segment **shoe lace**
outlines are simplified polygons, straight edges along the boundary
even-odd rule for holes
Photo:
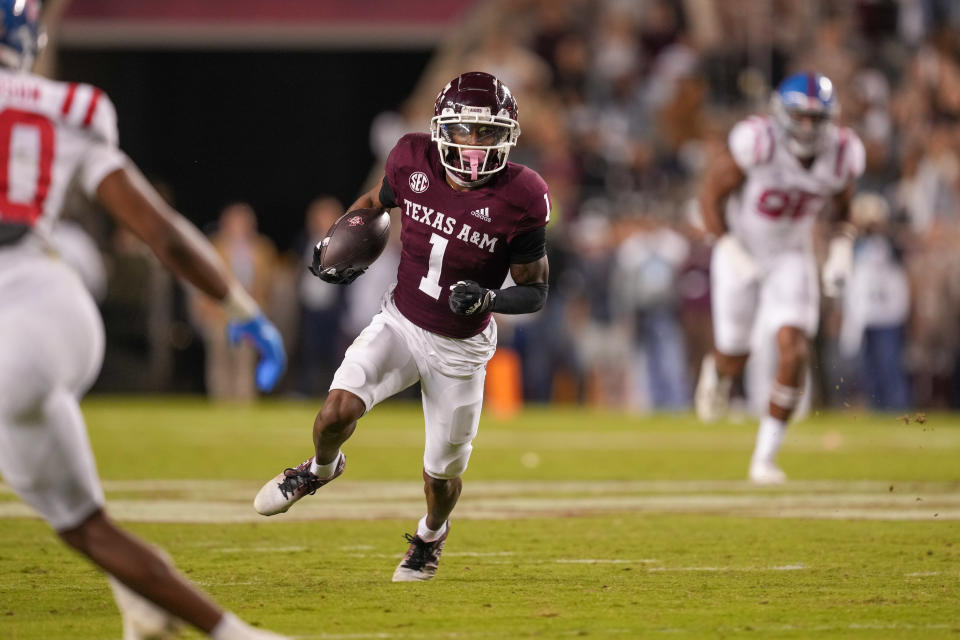
[[[431,543],[426,542],[417,536],[406,533],[404,535],[405,540],[413,546],[412,552],[403,565],[405,567],[418,570],[425,566],[432,556],[431,549]]]
[[[309,495],[314,494],[323,484],[321,480],[307,469],[286,468],[284,472],[284,479],[277,485],[285,499],[303,486],[309,487]]]

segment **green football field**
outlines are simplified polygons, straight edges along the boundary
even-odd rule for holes
[[[394,584],[389,579],[406,546],[402,537],[424,512],[420,475],[423,431],[419,404],[383,405],[364,418],[346,449],[346,475],[282,515],[267,519],[255,514],[250,501],[264,480],[311,455],[310,430],[318,403],[270,402],[251,408],[217,407],[195,399],[94,399],[83,405],[112,514],[135,532],[166,549],[185,573],[246,620],[298,638],[369,639],[776,637],[958,638],[960,633],[960,418],[948,415],[881,416],[858,413],[815,415],[790,430],[780,461],[792,480],[781,488],[754,488],[743,480],[756,426],[752,421],[704,426],[685,414],[647,417],[567,408],[530,409],[509,422],[484,417],[437,579],[431,582]],[[121,622],[102,576],[71,552],[4,486],[0,484],[0,639],[119,639]]]

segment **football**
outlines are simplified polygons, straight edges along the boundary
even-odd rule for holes
[[[366,208],[347,212],[334,223],[324,238],[320,256],[321,269],[335,268],[339,273],[349,269],[358,270],[366,269],[377,259],[383,251],[389,239],[390,219],[388,209]]]

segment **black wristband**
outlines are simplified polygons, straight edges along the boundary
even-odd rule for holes
[[[542,308],[547,297],[548,287],[547,283],[535,283],[527,285],[518,285],[494,291],[495,295],[489,310],[495,312],[505,314],[522,314],[535,312]]]

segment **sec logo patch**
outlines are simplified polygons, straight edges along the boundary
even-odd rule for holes
[[[415,193],[423,193],[429,186],[429,180],[426,174],[420,171],[417,171],[410,175],[409,182],[410,189]]]

